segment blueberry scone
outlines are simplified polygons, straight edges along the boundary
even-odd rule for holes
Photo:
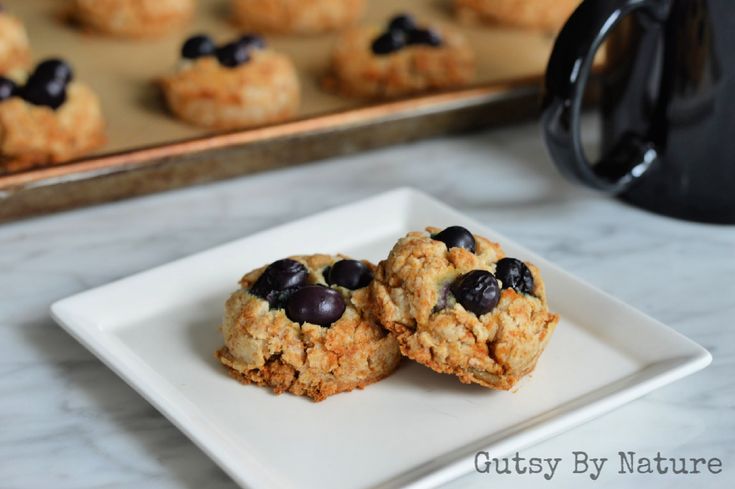
[[[233,20],[238,27],[245,30],[269,33],[292,34],[313,34],[339,30],[354,24],[362,16],[365,5],[365,0],[231,0],[231,5]]]
[[[324,89],[351,97],[374,99],[394,98],[428,91],[461,87],[471,82],[475,75],[475,59],[473,50],[463,36],[451,28],[435,25],[419,25],[411,15],[402,14],[392,18],[385,28],[371,26],[349,29],[339,37],[332,53],[329,70],[324,79]]]
[[[30,52],[29,43],[26,31],[21,21],[6,11],[0,3],[0,75],[5,74],[13,70],[25,68],[30,60]]]
[[[226,129],[244,128],[282,121],[293,117],[298,111],[300,100],[300,84],[296,70],[289,57],[269,49],[261,36],[249,34],[218,47],[207,35],[197,35],[186,40],[181,51],[182,59],[174,73],[162,78],[160,84],[169,108],[178,118],[192,124],[209,128]]]
[[[195,0],[73,0],[71,7],[71,17],[87,29],[104,34],[120,37],[131,38],[157,37],[183,27],[193,16],[195,8]]]
[[[320,401],[331,395],[363,387],[387,377],[395,370],[401,357],[396,340],[377,323],[369,319],[353,301],[353,294],[369,285],[372,281],[374,266],[367,262],[352,260],[345,257],[319,254],[282,259],[246,274],[240,281],[241,288],[227,300],[221,331],[224,337],[224,347],[216,352],[216,356],[234,378],[244,383],[270,387],[277,394],[288,392]]]
[[[454,0],[454,7],[459,20],[471,23],[480,22],[491,23],[554,32],[559,31],[581,0],[556,0],[552,2],[545,0]]]
[[[412,232],[399,240],[386,259],[379,264],[373,282],[367,291],[358,295],[357,305],[369,304],[373,314],[398,340],[402,354],[441,373],[455,374],[463,383],[476,383],[486,387],[509,390],[523,377],[533,370],[558,321],[558,316],[548,311],[543,282],[537,268],[514,258],[505,257],[501,246],[456,225],[443,230],[427,227],[428,233]]]
[[[61,59],[48,59],[38,64],[30,75],[24,80],[0,77],[0,168],[9,171],[20,170],[45,163],[59,163],[82,156],[104,144],[105,140],[104,120],[98,98],[88,86],[74,79],[70,66]]]

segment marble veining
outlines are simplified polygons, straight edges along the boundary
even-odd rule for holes
[[[710,368],[649,395],[599,419],[524,451],[523,456],[564,457],[568,465],[574,449],[612,458],[619,451],[632,450],[653,457],[658,450],[671,457],[720,457],[725,469],[718,475],[682,476],[618,476],[610,471],[595,482],[564,467],[551,482],[528,477],[470,474],[446,486],[451,488],[534,487],[542,483],[550,487],[734,487],[735,479],[735,228],[688,223],[652,215],[565,183],[549,164],[535,125],[428,141],[279,171],[0,226],[0,488],[235,488],[234,483],[169,422],[50,319],[47,306],[57,299],[284,222],[399,186],[411,185],[452,205],[701,343],[715,355]]]

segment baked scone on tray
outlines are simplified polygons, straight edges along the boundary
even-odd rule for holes
[[[319,254],[282,259],[248,273],[240,281],[241,288],[232,294],[226,304],[224,319],[220,328],[224,338],[224,345],[215,355],[232,377],[243,383],[268,387],[278,394],[287,392],[320,401],[334,394],[363,388],[388,376],[396,369],[401,358],[396,339],[354,304],[353,295],[372,281],[374,266],[367,262],[352,260],[346,257]]]
[[[0,77],[0,169],[7,171],[17,171],[39,165],[59,163],[80,157],[105,144],[105,124],[98,98],[87,85],[74,79],[71,68],[65,61],[58,59],[47,59],[37,65],[33,72],[25,80]]]
[[[13,70],[25,68],[30,61],[30,50],[28,38],[24,25],[19,19],[3,8],[2,4],[0,4],[0,75],[6,74]]]
[[[161,78],[159,83],[169,108],[176,117],[190,124],[217,129],[232,129],[252,127],[287,120],[298,113],[300,102],[300,84],[296,70],[290,58],[267,47],[262,37],[252,34],[245,35],[218,47],[209,36],[201,34],[190,37],[182,46],[180,63],[174,72]]]
[[[195,5],[195,0],[72,0],[68,14],[70,19],[91,31],[107,35],[125,38],[138,38],[159,37],[181,28],[187,24],[194,15]]]
[[[459,20],[468,23],[486,23],[533,29],[550,32],[558,32],[582,0],[454,0],[454,9]]]
[[[362,15],[365,7],[366,0],[231,0],[231,8],[233,21],[240,29],[266,33],[291,34],[315,34],[340,30],[356,23]]]
[[[388,99],[430,91],[463,87],[472,82],[475,76],[475,58],[473,50],[462,34],[445,25],[421,24],[408,14],[401,14],[392,18],[386,26],[366,26],[349,29],[340,35],[331,54],[329,70],[323,80],[325,90],[351,97],[373,99]]]
[[[500,245],[456,225],[445,229],[427,228],[427,232],[411,232],[397,242],[387,258],[378,265],[374,280],[366,293],[359,296],[358,306],[370,309],[381,324],[395,335],[403,355],[438,372],[456,375],[464,383],[474,383],[490,388],[506,390],[513,388],[521,378],[532,371],[557,325],[558,316],[548,311],[543,281],[537,267],[505,255]]]

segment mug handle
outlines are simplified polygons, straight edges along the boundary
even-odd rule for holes
[[[585,156],[581,138],[580,122],[583,97],[596,53],[610,32],[625,16],[635,11],[644,11],[655,21],[663,21],[666,17],[669,2],[662,0],[584,0],[559,33],[550,57],[546,73],[542,120],[544,138],[552,160],[563,175],[569,179],[607,193],[614,194],[624,191],[659,159],[659,154],[654,144],[641,135],[626,133],[594,167]]]

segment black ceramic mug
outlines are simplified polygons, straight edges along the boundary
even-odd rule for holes
[[[577,182],[613,194],[634,205],[670,216],[706,222],[735,223],[735,0],[585,0],[570,18],[558,36],[547,68],[544,103],[543,124],[545,140],[553,161],[564,175]],[[589,162],[582,147],[580,121],[583,96],[597,50],[604,45],[606,58],[602,63],[600,105],[602,124],[602,156],[595,165]]]

